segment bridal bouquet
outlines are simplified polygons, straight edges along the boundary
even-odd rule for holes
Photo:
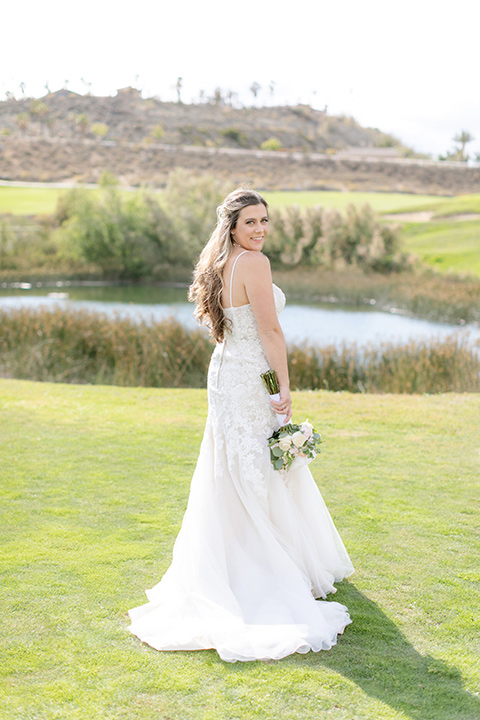
[[[320,451],[321,436],[307,420],[299,425],[290,423],[283,425],[286,416],[277,415],[281,427],[272,434],[268,441],[272,466],[283,473],[290,469],[296,469],[310,463]],[[260,375],[269,393],[276,400],[280,399],[278,380],[274,369]]]
[[[270,455],[272,464],[275,469],[284,472],[290,469],[296,469],[310,463],[320,451],[321,436],[307,420],[299,425],[290,423],[280,428],[272,434],[268,441],[268,445],[270,449]]]

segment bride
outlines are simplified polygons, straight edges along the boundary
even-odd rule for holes
[[[303,653],[331,648],[350,620],[347,608],[336,602],[317,600],[335,592],[334,584],[351,574],[354,568],[307,466],[282,474],[272,468],[267,440],[278,427],[277,413],[292,417],[286,348],[278,317],[285,304],[285,295],[272,281],[269,261],[262,251],[269,227],[267,202],[256,192],[242,187],[229,194],[217,211],[218,222],[197,263],[189,296],[196,304],[195,317],[208,326],[216,345],[208,371],[208,418],[183,523],[174,547],[172,564],[159,583],[146,592],[149,602],[128,612],[132,620],[130,631],[157,650],[194,650],[214,648],[223,660],[232,662],[281,658],[295,652]],[[275,370],[280,384],[280,401],[270,400],[260,375],[270,368]]]

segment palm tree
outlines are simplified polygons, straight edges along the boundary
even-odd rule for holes
[[[181,93],[183,82],[183,78],[178,76],[177,81],[175,87],[177,94],[177,102],[179,103],[183,102],[181,100]]]
[[[468,131],[462,130],[461,132],[454,136],[453,141],[461,146],[458,152],[460,160],[466,162],[468,159],[468,155],[465,154],[465,147],[467,143],[471,142],[475,139]]]
[[[250,90],[256,100],[258,93],[261,88],[260,84],[256,81],[252,83],[252,85],[250,86]]]

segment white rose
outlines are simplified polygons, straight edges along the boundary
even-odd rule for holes
[[[291,436],[284,436],[279,440],[278,444],[282,451],[285,452],[289,450],[291,446],[292,440]]]
[[[299,448],[305,443],[306,439],[305,435],[300,431],[296,431],[292,436],[292,440],[296,447]]]
[[[313,435],[313,425],[307,421],[305,421],[300,425],[301,429],[307,440]]]

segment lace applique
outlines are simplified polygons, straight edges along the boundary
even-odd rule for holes
[[[269,396],[259,376],[269,368],[260,338],[256,321],[250,304],[239,307],[226,309],[226,314],[232,325],[225,335],[225,341],[216,347],[211,360],[208,379],[210,416],[217,448],[216,473],[219,478],[224,471],[220,457],[226,456],[229,471],[236,476],[240,467],[242,477],[251,484],[258,496],[265,497],[267,493],[265,468],[269,466],[268,438],[279,425],[269,402]],[[285,305],[285,296],[279,287],[273,285],[276,310],[279,314]]]

